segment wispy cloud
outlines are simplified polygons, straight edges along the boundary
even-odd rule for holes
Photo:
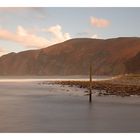
[[[76,36],[81,37],[87,37],[91,34],[90,33],[89,31],[82,31],[84,32],[80,32],[76,34]]]
[[[4,47],[0,47],[0,56],[4,55],[5,54],[9,52],[4,48]]]
[[[14,14],[14,13],[16,14],[23,13],[30,12],[39,11],[34,9],[35,8],[29,7],[0,7],[0,12]]]
[[[12,15],[10,14],[19,15],[23,17],[25,16],[27,19],[28,15],[32,14],[32,16],[38,19],[42,19],[41,20],[45,18],[46,18],[46,10],[43,9],[45,8],[37,7],[0,7],[0,12],[4,14],[6,13]]]
[[[50,39],[44,38],[46,37],[39,36],[34,33],[33,35],[33,33],[29,33],[25,28],[20,25],[18,27],[17,25],[17,29],[16,32],[12,32],[6,29],[0,28],[0,39],[3,40],[7,40],[9,41],[18,43],[25,47],[30,48],[41,48],[49,46],[53,44],[58,43],[64,41],[68,39],[70,39],[70,37],[69,33],[63,33],[62,31],[62,27],[59,25],[53,26],[48,29],[47,32],[50,32],[52,34],[52,38]]]
[[[1,27],[0,32],[0,39],[6,40],[14,42],[19,43],[24,46],[27,47],[36,48],[40,48],[44,46],[47,46],[51,43],[48,40],[42,37],[36,36],[38,35],[30,34],[21,26],[18,26],[17,29],[16,33],[14,33],[5,29],[2,29]]]
[[[27,12],[31,11],[34,12],[32,11],[40,13],[44,13],[44,12],[43,8],[37,7],[0,7],[0,12],[8,12],[12,13],[23,12]]]
[[[90,20],[91,25],[92,25],[99,28],[104,28],[108,26],[109,26],[110,22],[109,20],[101,18],[91,17]]]

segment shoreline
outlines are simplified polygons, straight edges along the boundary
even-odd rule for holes
[[[92,88],[93,96],[116,96],[127,97],[125,96],[131,97],[136,96],[140,96],[140,76],[138,75],[117,75],[119,76],[105,78],[93,79],[92,84]],[[68,78],[61,79],[63,78],[57,79],[44,79],[39,78],[33,79],[28,79],[24,78],[26,79],[0,79],[0,84],[2,85],[8,83],[6,84],[19,83],[38,83],[38,85],[46,85],[50,84],[55,87],[54,85],[57,85],[57,90],[59,90],[59,88],[63,87],[63,93],[65,91],[67,92],[71,90],[70,88],[73,87],[77,89],[75,90],[81,90],[83,95],[83,91],[84,93],[84,95],[88,95],[89,91],[89,79],[66,79]],[[42,86],[42,91],[44,88],[44,86]],[[74,93],[75,95],[75,91],[73,91]],[[62,90],[58,91],[61,92],[61,91]],[[80,93],[77,94],[80,95]],[[67,86],[65,87],[62,86]]]
[[[120,75],[120,77],[108,80],[96,81],[92,81],[92,90],[98,90],[99,92],[98,96],[108,95],[123,96],[121,97],[130,96],[140,96],[140,78],[135,78],[135,79],[131,77],[126,76],[122,77]],[[69,81],[58,81],[54,82],[54,84],[67,85],[71,87],[75,86],[79,88],[83,88],[84,89],[89,90],[89,81],[73,81],[67,80]]]

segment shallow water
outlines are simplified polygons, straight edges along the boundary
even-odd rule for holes
[[[39,81],[37,82],[42,81],[57,81],[55,80],[60,81],[69,81],[67,80],[76,81],[88,81],[89,79],[89,77],[87,76],[0,76],[0,82],[28,82]],[[114,77],[108,76],[93,76],[93,81],[108,80],[113,78]]]
[[[51,85],[44,86],[40,85],[36,82],[25,82],[21,83],[15,82],[9,82],[5,83],[0,83],[0,132],[75,132],[135,132],[140,132],[140,98],[135,98],[129,97],[125,98],[117,97],[94,97],[93,95],[93,100],[92,104],[88,103],[88,96],[81,96],[74,96],[71,94],[67,94],[66,90],[65,93],[61,95],[61,90],[57,90],[58,86],[54,87]],[[59,94],[54,92],[60,92]],[[74,92],[74,90],[71,91]]]

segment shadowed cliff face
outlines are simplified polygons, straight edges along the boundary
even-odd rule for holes
[[[134,38],[128,37],[130,38],[117,38],[104,40],[98,39],[88,39],[84,38],[78,39],[72,39],[43,49],[26,51],[18,53],[12,53],[5,55],[0,58],[0,75],[84,75],[88,74],[89,64],[92,61],[94,74],[103,75],[121,74],[126,72],[130,69],[131,65],[131,60],[128,65],[126,62],[134,58],[140,50],[140,38]],[[138,65],[140,63],[136,63],[134,71],[131,72],[140,72]],[[140,56],[136,59],[138,59],[140,62]]]
[[[131,58],[127,61],[125,65],[126,65],[126,69],[128,73],[140,73],[140,52],[138,52],[137,55]]]

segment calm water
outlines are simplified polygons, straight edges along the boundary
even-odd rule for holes
[[[0,82],[27,82],[31,81],[29,82],[36,81],[57,81],[55,80],[59,81],[63,80],[64,81],[70,80],[75,81],[73,80],[84,81],[82,80],[86,81],[90,79],[89,78],[88,76],[0,76]],[[107,80],[112,78],[114,77],[108,76],[93,76],[93,80],[96,81],[103,80]]]
[[[0,132],[140,132],[140,103],[139,105],[140,98],[136,98],[137,102],[135,102],[135,98],[106,97],[99,98],[94,97],[92,105],[88,103],[88,96],[77,96],[57,95],[55,94],[56,90],[50,89],[49,86],[44,88],[37,86],[35,86],[37,83],[32,84],[31,82],[27,82],[23,83],[19,82],[12,82],[2,83],[1,81],[0,86]],[[48,92],[52,93],[50,95],[44,94]],[[134,101],[132,104],[132,99]]]

